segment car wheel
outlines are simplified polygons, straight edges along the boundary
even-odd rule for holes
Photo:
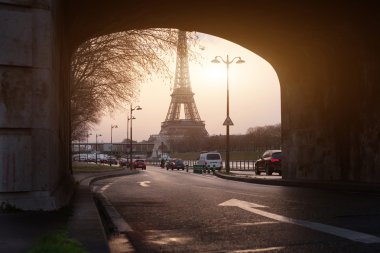
[[[260,171],[259,170],[255,170],[255,175],[260,175]]]
[[[282,175],[282,171],[280,171],[278,172],[281,177]]]
[[[269,166],[266,166],[266,173],[268,176],[272,175],[273,172]]]

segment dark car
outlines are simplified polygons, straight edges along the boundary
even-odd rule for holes
[[[174,162],[175,160],[170,159],[172,160],[167,160],[165,164],[166,169],[169,170],[167,169],[172,169],[174,165]]]
[[[184,160],[178,159],[176,159],[173,164],[172,167],[172,169],[176,169],[179,170],[179,169],[183,170],[185,169],[185,165],[183,161]]]
[[[255,174],[259,176],[261,172],[266,172],[267,175],[272,175],[273,172],[279,173],[279,175],[282,175],[281,165],[282,155],[282,151],[280,150],[268,150],[264,152],[264,153],[255,163],[254,168],[255,166]]]
[[[118,164],[118,160],[116,158],[110,157],[108,158],[106,163],[112,165],[117,165]]]
[[[133,162],[133,168],[140,168],[144,170],[146,170],[146,165],[144,160],[138,159],[134,161]]]
[[[129,160],[125,158],[120,158],[119,161],[119,166],[123,167],[124,166],[128,166],[129,162]]]

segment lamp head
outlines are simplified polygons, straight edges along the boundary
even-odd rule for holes
[[[239,64],[245,63],[245,61],[239,57],[239,58],[236,63]]]
[[[138,106],[134,109],[138,110],[142,110],[143,109],[139,106]]]
[[[220,63],[220,62],[217,58],[216,56],[211,62],[214,63]]]

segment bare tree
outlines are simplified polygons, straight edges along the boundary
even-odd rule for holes
[[[79,140],[83,138],[87,130],[94,124],[98,123],[101,117],[107,110],[112,111],[120,106],[124,103],[129,101],[138,95],[138,85],[144,80],[150,77],[152,73],[160,73],[164,79],[171,77],[167,62],[167,56],[173,56],[175,52],[177,40],[177,30],[173,29],[148,29],[146,30],[132,30],[124,32],[116,33],[94,38],[85,42],[77,49],[72,58],[71,79],[71,106],[72,140]],[[196,43],[196,35],[193,33],[188,33],[191,41]]]
[[[253,146],[255,149],[259,149],[280,148],[281,146],[281,124],[276,124],[274,125],[269,125],[251,128],[248,129],[246,134],[247,138],[248,141],[253,143],[252,147]]]

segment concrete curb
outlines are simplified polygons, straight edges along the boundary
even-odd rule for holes
[[[380,184],[369,183],[367,184],[363,183],[349,182],[328,182],[307,180],[303,181],[299,180],[275,179],[266,179],[254,178],[247,176],[226,175],[226,174],[215,171],[216,176],[224,179],[243,182],[268,185],[284,186],[299,187],[320,189],[335,190],[353,191],[357,192],[370,193],[380,193]]]
[[[126,234],[133,231],[129,224],[125,222],[123,218],[120,214],[110,202],[106,196],[104,195],[102,191],[96,191],[92,190],[93,196],[97,205],[97,209],[99,213],[101,212],[104,218],[112,225],[114,232],[108,242],[111,252],[135,253],[134,247],[126,236]],[[129,171],[125,171],[121,173],[110,173],[106,175],[101,175],[89,178],[86,179],[90,187],[97,181],[115,177],[119,177],[137,174],[140,172],[137,170]]]
[[[116,173],[105,175],[94,176],[89,182],[89,186],[95,182],[101,180],[114,177],[118,177],[130,175],[137,174],[140,172],[137,170],[133,170],[135,171],[129,171],[118,173]]]
[[[69,230],[71,235],[82,243],[87,250],[92,253],[102,253],[109,252],[112,247],[107,240],[106,232],[101,219],[100,211],[95,199],[96,195],[93,191],[92,184],[97,181],[109,178],[137,174],[139,171],[123,171],[117,170],[117,171],[89,173],[89,175],[79,180],[80,183],[76,194],[78,199],[75,204],[74,214],[69,223]],[[133,252],[132,250],[127,252]]]

